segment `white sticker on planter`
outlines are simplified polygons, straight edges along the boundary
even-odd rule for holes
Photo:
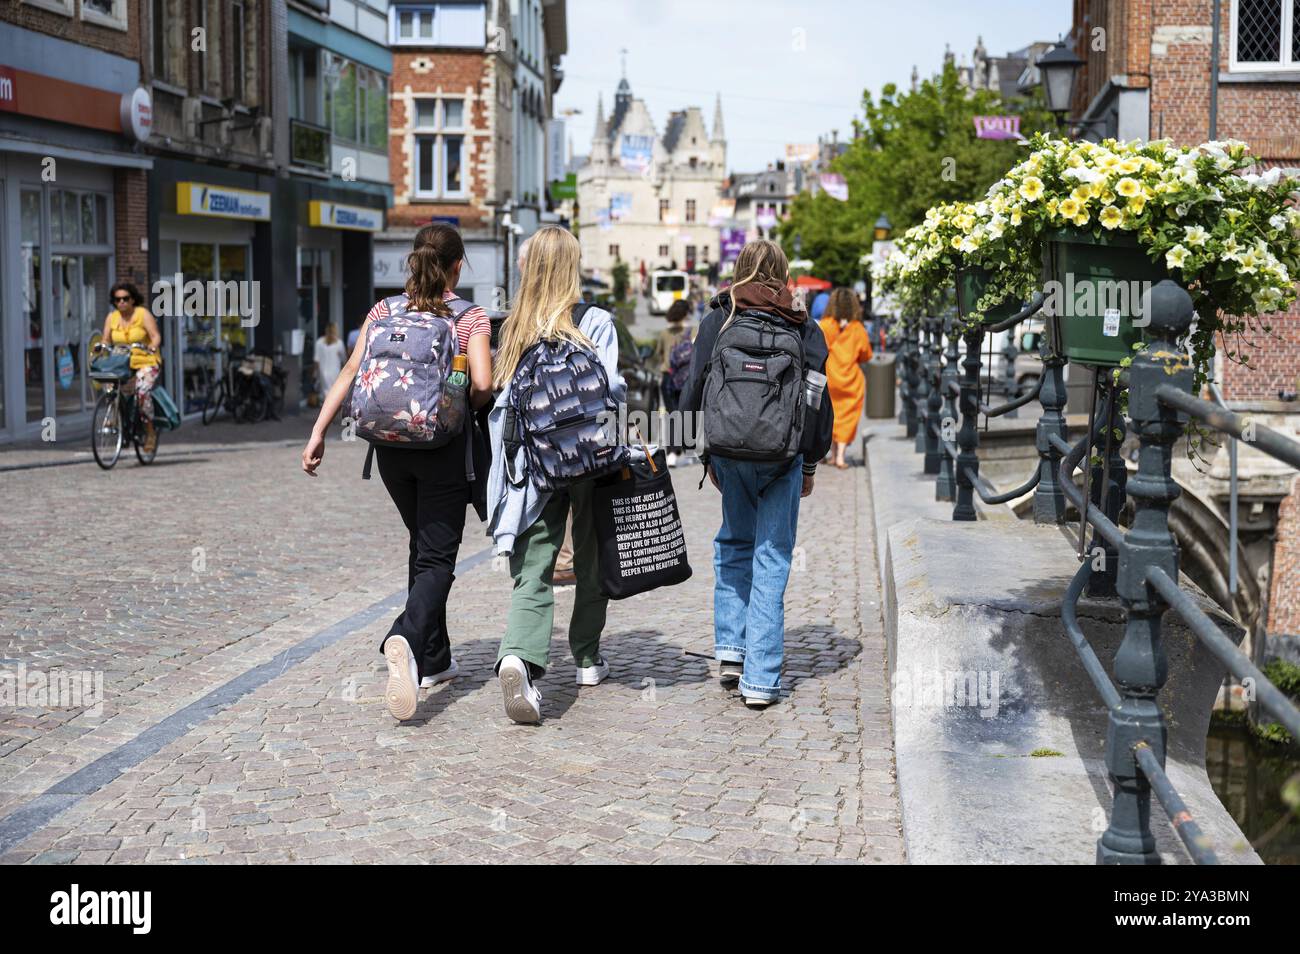
[[[1120,310],[1113,308],[1107,308],[1104,313],[1103,335],[1110,337],[1118,337],[1120,330]]]

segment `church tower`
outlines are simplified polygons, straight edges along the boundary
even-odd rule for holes
[[[715,102],[715,109],[712,129],[710,137],[710,158],[715,168],[722,172],[726,169],[726,141],[720,95],[716,93]]]
[[[593,164],[606,165],[610,160],[610,152],[609,135],[603,108],[603,99],[599,92],[593,136],[590,153],[590,160]]]

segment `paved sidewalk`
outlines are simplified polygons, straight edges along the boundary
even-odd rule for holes
[[[64,468],[4,475],[9,498],[46,515],[21,564],[0,570],[4,666],[103,670],[106,696],[103,715],[26,709],[0,710],[0,830],[31,831],[0,857],[2,862],[547,861],[902,861],[871,509],[864,469],[824,470],[804,508],[788,603],[785,701],[755,713],[718,687],[711,655],[711,538],[719,519],[716,492],[693,470],[675,472],[696,576],[682,586],[611,604],[604,649],[613,673],[603,686],[577,691],[563,633],[573,596],[561,590],[551,670],[542,682],[544,724],[518,727],[506,720],[491,670],[511,587],[504,562],[485,557],[459,575],[448,612],[462,677],[424,695],[415,721],[397,725],[383,705],[384,666],[375,646],[392,613],[384,607],[358,625],[355,615],[398,593],[404,582],[404,538],[379,481],[359,482],[360,448],[333,442],[318,482],[295,473],[297,450],[268,446],[151,468]],[[471,516],[461,560],[481,554],[488,542]],[[111,521],[96,514],[106,503],[145,513]],[[0,531],[13,540],[24,515],[0,515]],[[208,548],[203,572],[190,568],[195,546]],[[50,805],[71,806],[50,818],[30,819]]]

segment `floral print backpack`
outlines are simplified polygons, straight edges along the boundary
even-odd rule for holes
[[[454,321],[474,304],[458,297],[448,301],[451,317],[409,310],[409,301],[404,294],[386,299],[388,316],[371,321],[363,359],[353,386],[352,411],[357,435],[375,445],[428,449],[445,445],[462,431],[467,413],[467,385],[452,380],[453,358],[459,352]]]

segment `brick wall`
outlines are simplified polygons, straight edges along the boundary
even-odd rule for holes
[[[116,280],[131,281],[143,290],[148,283],[148,252],[141,249],[141,240],[148,235],[148,206],[147,171],[139,169],[116,169],[114,175],[114,189]]]
[[[505,69],[497,57],[480,51],[459,53],[441,51],[395,52],[391,85],[389,154],[391,180],[394,187],[394,206],[387,216],[392,227],[407,227],[426,224],[432,216],[457,216],[464,231],[484,230],[492,227],[492,205],[505,200],[497,176],[501,157],[501,123],[509,123],[510,112],[497,101],[498,72]],[[414,198],[415,139],[412,130],[417,95],[444,95],[464,98],[467,124],[462,160],[466,194],[464,199],[429,201]],[[506,156],[510,155],[511,143],[508,131],[505,140]]]
[[[1274,554],[1274,568],[1270,600],[1268,632],[1300,637],[1300,535],[1300,477],[1292,483],[1290,495],[1282,502]]]
[[[127,29],[124,31],[82,20],[79,14],[80,6],[78,2],[71,3],[74,13],[70,16],[17,0],[5,0],[0,5],[0,21],[12,23],[29,30],[46,34],[74,43],[120,55],[138,61],[142,50],[143,32],[140,28],[142,0],[127,0]]]

